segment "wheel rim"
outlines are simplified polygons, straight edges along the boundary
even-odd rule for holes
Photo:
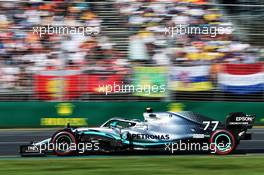
[[[217,135],[215,139],[214,138],[214,143],[218,151],[219,150],[221,152],[227,152],[231,150],[232,148],[232,141],[229,135],[222,133],[224,134],[221,134]]]
[[[72,134],[68,132],[64,131],[65,132],[60,132],[55,135],[52,140],[53,146],[53,150],[55,154],[60,156],[69,155],[75,152],[77,150],[71,150],[72,146],[74,146],[73,148],[75,149],[77,145],[77,142],[73,134]],[[62,145],[59,149],[59,144],[64,144],[64,148]],[[76,145],[73,145],[74,144]]]
[[[234,150],[236,145],[235,140],[235,138],[232,133],[226,130],[218,130],[211,134],[210,140],[211,148],[214,149],[215,153],[221,155],[225,155],[230,153]]]
[[[56,140],[57,147],[57,151],[61,153],[67,153],[71,151],[71,149],[70,148],[73,142],[73,141],[70,136],[66,135],[63,135],[59,136]]]

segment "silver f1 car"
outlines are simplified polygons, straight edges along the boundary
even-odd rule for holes
[[[142,152],[155,151],[173,153],[178,151],[193,152],[199,151],[225,155],[233,152],[241,140],[251,139],[251,134],[247,133],[247,129],[251,129],[255,119],[255,115],[248,115],[241,112],[232,113],[227,116],[225,122],[223,123],[192,112],[160,112],[154,113],[151,108],[147,108],[147,110],[144,114],[144,122],[137,119],[131,120],[119,118],[111,118],[99,127],[89,128],[73,128],[68,125],[65,129],[60,130],[53,134],[51,138],[35,143],[20,146],[20,152],[21,156],[27,156],[46,155],[50,153],[60,156],[75,155],[95,153],[107,153],[135,151],[144,151]]]

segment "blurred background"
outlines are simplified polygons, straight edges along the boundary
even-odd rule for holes
[[[32,0],[30,1],[0,1],[0,100],[5,101],[103,101],[107,100],[122,101],[163,101],[186,100],[257,101],[264,101],[264,85],[263,62],[264,57],[263,42],[263,2],[259,0],[174,0],[113,0],[101,1],[75,0],[71,1],[65,0],[46,1],[42,0]],[[232,28],[231,34],[217,34],[215,38],[208,35],[166,35],[166,30],[170,25],[187,24],[193,26],[227,26]],[[96,35],[68,34],[58,34],[46,33],[40,37],[33,32],[33,27],[49,25],[75,27],[82,26],[97,27],[100,32]],[[149,94],[142,90],[129,90],[117,93],[113,91],[107,94],[98,88],[104,85],[115,85],[127,85],[146,87],[155,85],[159,86],[164,85],[165,90],[154,89]]]

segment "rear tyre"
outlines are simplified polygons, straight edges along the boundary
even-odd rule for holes
[[[225,155],[230,154],[235,150],[237,144],[234,136],[230,131],[224,130],[215,130],[217,131],[213,132],[210,138],[211,149],[215,152],[215,154],[221,155]]]
[[[58,156],[65,156],[76,155],[77,151],[77,140],[72,132],[63,130],[57,132],[52,136],[51,141],[53,148],[53,153]]]

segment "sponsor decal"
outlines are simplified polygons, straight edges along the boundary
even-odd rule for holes
[[[74,112],[74,105],[71,103],[60,103],[55,106],[57,115],[56,115],[52,117],[45,117],[41,118],[40,122],[41,126],[64,126],[68,124],[69,122],[71,125],[78,126],[86,126],[88,125],[87,120],[87,118],[79,117],[72,116],[72,115]],[[63,118],[60,118],[60,116],[63,117]],[[64,117],[68,116],[65,119]]]
[[[164,135],[158,135],[144,134],[132,134],[132,139],[139,139],[137,140],[143,139],[147,139],[145,140],[150,139],[166,140],[169,140],[170,138],[168,134]]]
[[[32,152],[30,153],[35,152],[39,152],[39,151],[38,147],[34,145],[30,145],[30,147],[29,145],[25,151],[26,152]]]
[[[236,116],[235,121],[231,122],[229,122],[229,125],[248,125],[253,122],[254,118],[255,117],[237,117]]]
[[[193,134],[193,138],[204,138],[206,136],[203,134]]]
[[[57,112],[58,115],[63,116],[67,116],[72,114],[73,112],[74,105],[70,103],[61,103],[56,106]]]
[[[253,120],[253,117],[236,117],[236,121],[250,122],[254,121]]]
[[[182,103],[170,103],[168,106],[169,111],[177,112],[184,111],[184,109],[185,105]]]
[[[87,126],[88,124],[87,119],[85,118],[41,118],[41,126],[64,126],[68,123],[69,123],[74,126]]]

